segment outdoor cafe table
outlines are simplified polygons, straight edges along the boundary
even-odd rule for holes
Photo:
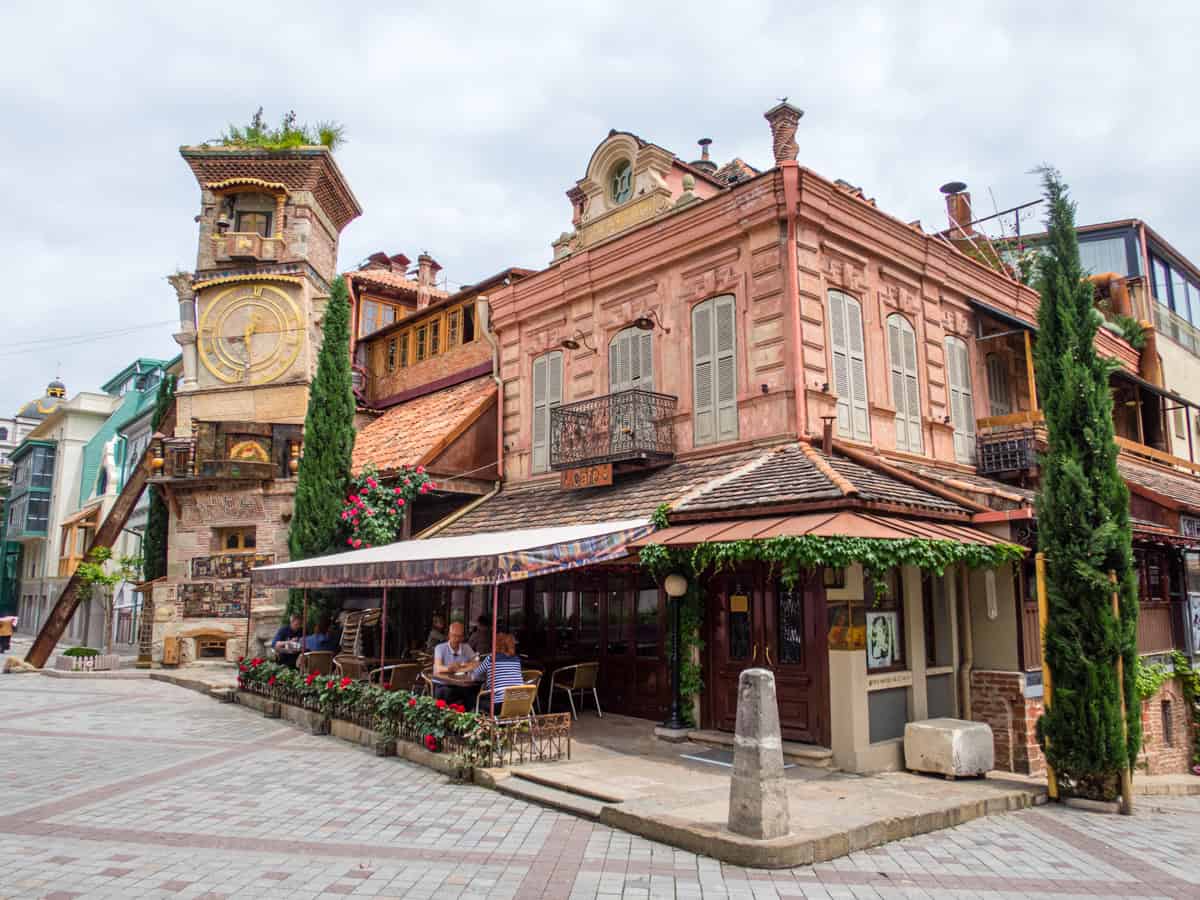
[[[434,685],[453,689],[460,699],[465,700],[464,705],[473,705],[476,695],[481,687],[481,683],[470,675],[471,674],[433,674],[429,676]]]

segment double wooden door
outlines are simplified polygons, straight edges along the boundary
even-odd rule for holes
[[[819,575],[788,589],[778,579],[765,582],[731,578],[714,580],[709,596],[708,619],[712,624],[709,644],[708,715],[710,727],[730,731],[735,730],[739,673],[748,668],[767,668],[774,673],[782,734],[785,739],[827,746],[829,741],[828,702],[828,661],[824,614],[824,592]]]

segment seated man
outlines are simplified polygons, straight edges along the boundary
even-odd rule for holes
[[[468,642],[481,656],[491,653],[492,626],[490,617],[484,614],[479,616],[475,625],[468,637]]]
[[[498,713],[502,705],[507,687],[524,684],[521,661],[516,652],[515,640],[512,634],[502,632],[497,634],[495,655],[482,660],[472,673],[473,677],[480,681],[480,690],[487,691],[491,689],[491,666],[495,660],[494,709]],[[489,713],[485,707],[481,712]]]
[[[277,646],[280,642],[289,641],[298,641],[302,635],[301,625],[302,621],[300,614],[292,614],[287,622],[281,625],[271,641],[269,646],[276,649],[276,655],[279,662],[290,667],[295,667],[299,652],[283,652]]]
[[[476,654],[469,644],[464,641],[465,628],[462,622],[453,622],[449,628],[447,641],[437,645],[434,651],[433,676],[459,675],[471,668],[475,662]],[[448,702],[465,702],[464,698],[474,692],[462,687],[435,683],[435,696]]]
[[[304,651],[309,652],[336,652],[338,646],[331,635],[331,618],[327,615],[323,615],[319,621],[316,631],[305,638],[304,643]]]
[[[446,641],[445,625],[443,616],[439,614],[434,614],[432,618],[431,628],[426,640],[426,650],[430,652],[434,652],[437,646]]]

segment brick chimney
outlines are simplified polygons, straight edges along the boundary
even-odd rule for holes
[[[971,195],[967,192],[965,183],[956,181],[945,184],[939,189],[945,196],[949,226],[951,233],[950,237],[975,234],[971,224],[973,217],[971,203]]]
[[[773,150],[776,165],[789,161],[795,161],[798,155],[798,146],[795,140],[795,134],[800,120],[804,112],[784,99],[764,114],[771,128],[773,143]]]
[[[428,253],[422,252],[418,257],[418,295],[417,308],[421,309],[429,305],[434,290],[436,286],[436,273],[442,268]]]
[[[711,174],[717,171],[718,167],[710,158],[710,146],[713,140],[709,138],[702,138],[697,141],[701,149],[701,155],[700,159],[690,162],[691,166]]]

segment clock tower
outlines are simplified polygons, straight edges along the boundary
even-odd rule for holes
[[[206,657],[232,659],[261,652],[256,636],[276,629],[287,592],[251,593],[250,568],[285,560],[310,384],[314,376],[325,308],[335,274],[339,234],[362,211],[328,148],[315,145],[276,151],[236,146],[195,146],[179,151],[200,185],[199,243],[195,270],[169,276],[179,309],[182,372],[177,388],[174,432],[155,436],[152,481],[166,498],[170,514],[167,575],[153,586],[154,657],[181,664]]]

